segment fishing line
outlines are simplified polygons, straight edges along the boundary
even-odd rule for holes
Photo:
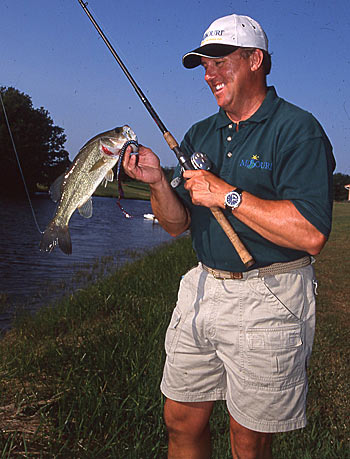
[[[133,145],[137,147],[139,146],[137,142],[133,140],[131,140],[126,142],[120,151],[120,154],[118,162],[116,175],[117,179],[118,189],[118,197],[117,204],[123,214],[126,218],[130,218],[132,217],[123,207],[120,202],[120,200],[124,198],[124,192],[122,186],[120,175],[121,166],[123,161],[124,155],[126,150],[129,145]]]
[[[0,96],[1,104],[3,109],[5,121],[7,126],[10,137],[14,151],[17,162],[23,183],[24,187],[29,203],[33,217],[36,227],[40,234],[43,234],[39,226],[35,213],[33,206],[27,186],[19,158],[16,147],[13,137],[7,114],[3,100],[1,90],[0,92]]]

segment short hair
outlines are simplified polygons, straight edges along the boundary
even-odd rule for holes
[[[269,74],[271,70],[271,54],[264,50],[260,50],[263,52],[263,60],[262,65],[264,72],[265,76]],[[257,48],[253,48],[243,47],[240,50],[240,54],[244,59],[248,59],[253,53]]]

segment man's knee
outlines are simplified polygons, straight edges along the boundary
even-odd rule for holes
[[[183,437],[200,438],[207,429],[208,429],[209,421],[213,406],[213,402],[187,403],[178,402],[167,399],[164,408],[164,419],[169,435],[179,436]]]
[[[233,458],[239,458],[243,457],[248,459],[270,459],[272,456],[271,448],[272,444],[272,433],[266,433],[256,432],[246,428],[239,424],[230,416],[230,433]]]

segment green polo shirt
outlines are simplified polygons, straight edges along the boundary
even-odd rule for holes
[[[228,118],[224,110],[220,109],[218,113],[192,126],[186,134],[181,145],[181,150],[190,155],[194,152],[204,152],[213,163],[211,171],[235,187],[241,188],[260,198],[268,200],[290,200],[302,215],[327,237],[331,229],[332,207],[332,176],[335,165],[331,144],[319,123],[311,114],[293,105],[278,97],[274,88],[269,86],[265,100],[255,114],[237,125]],[[191,212],[191,232],[194,248],[199,261],[213,268],[231,271],[242,271],[246,269],[227,237],[207,207],[193,205],[188,193],[181,183],[175,190]],[[287,262],[303,257],[307,253],[275,245],[261,236],[236,218],[232,212],[223,210],[240,238],[254,258],[256,263],[251,269],[277,262]],[[180,166],[175,171],[175,177],[180,175]]]

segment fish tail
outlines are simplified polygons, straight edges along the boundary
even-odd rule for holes
[[[56,225],[54,221],[49,224],[44,233],[41,240],[40,247],[40,251],[50,252],[54,249],[57,244],[64,253],[68,255],[72,253],[72,245],[68,225],[62,226]]]

